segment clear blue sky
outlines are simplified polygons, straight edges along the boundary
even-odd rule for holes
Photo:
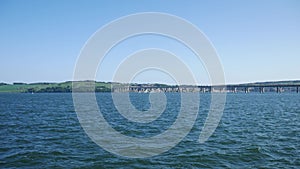
[[[300,79],[300,0],[256,0],[242,1],[236,0],[218,1],[150,0],[123,0],[90,1],[62,0],[29,0],[25,1],[7,0],[0,0],[0,82],[39,82],[43,81],[56,82],[71,80],[77,57],[86,40],[97,30],[111,21],[123,16],[140,12],[163,12],[179,16],[191,22],[206,34],[216,48],[223,66],[227,83],[235,83],[259,81]],[[103,64],[103,70],[96,76],[98,81],[109,81],[112,70],[109,65],[116,65],[118,61],[113,59],[117,55],[122,58],[134,51],[146,47],[156,47],[165,48],[176,53],[183,54],[182,59],[186,59],[194,71],[197,71],[197,65],[193,65],[193,62],[189,60],[187,51],[168,39],[160,38],[156,36],[151,36],[142,38],[138,37],[127,41],[126,46],[121,44],[107,56]],[[147,72],[139,80],[154,78],[155,72]],[[199,68],[199,77],[201,82],[203,68]],[[166,75],[160,75],[158,81],[163,82]],[[204,76],[203,83],[207,83]]]

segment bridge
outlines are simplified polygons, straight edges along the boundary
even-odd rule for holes
[[[286,92],[294,92],[299,93],[300,84],[247,84],[233,85],[217,86],[219,85],[213,86],[200,86],[184,85],[180,86],[172,85],[164,85],[160,86],[152,85],[129,85],[119,84],[117,85],[113,85],[112,88],[112,92],[135,92],[140,93],[161,92],[193,92],[212,93],[210,92],[216,93],[233,92],[231,93],[245,92],[243,93],[257,92],[261,93],[270,92],[275,92],[279,93]]]
[[[250,85],[246,84],[242,85],[244,84],[240,85],[227,85],[227,89],[228,91],[233,92],[242,91],[246,93],[253,92],[257,92],[262,93],[266,92],[266,89],[269,92],[275,92],[279,93],[287,91],[290,92],[294,92],[299,93],[300,84],[257,84]]]

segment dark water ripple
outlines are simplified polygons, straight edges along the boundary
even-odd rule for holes
[[[300,168],[300,94],[286,93],[279,94],[271,93],[259,94],[228,94],[226,107],[221,121],[217,129],[210,139],[202,145],[197,142],[200,132],[209,109],[209,102],[210,96],[207,94],[201,95],[201,105],[197,121],[192,130],[183,141],[169,151],[154,157],[143,159],[129,159],[110,154],[92,142],[84,132],[79,123],[73,106],[71,94],[0,94],[0,168],[154,168],[257,168]],[[160,133],[168,128],[175,121],[180,106],[178,102],[179,94],[167,94],[168,101],[167,110],[157,120],[147,125],[133,123],[120,116],[114,107],[108,93],[99,93],[97,96],[100,107],[105,117],[114,128],[124,134],[137,137],[149,137]],[[135,107],[141,110],[149,109],[148,94],[139,95],[132,94],[131,99]]]

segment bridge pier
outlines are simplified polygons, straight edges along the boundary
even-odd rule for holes
[[[277,88],[276,92],[279,93],[283,92],[282,91],[281,87],[277,87]]]
[[[296,87],[296,92],[299,93],[299,86]]]
[[[260,93],[264,93],[265,92],[265,88],[264,87],[260,87]]]
[[[208,92],[211,93],[212,93],[213,89],[213,87],[211,86],[209,87],[208,88]]]

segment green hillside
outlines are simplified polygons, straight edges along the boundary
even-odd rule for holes
[[[30,93],[35,92],[33,93],[60,92],[72,92],[72,82],[68,81],[69,82],[55,83],[32,83],[28,84],[22,83],[16,83],[10,84],[0,83],[0,92],[23,93]],[[81,87],[86,85],[86,83],[95,83],[95,91],[98,92],[111,92],[110,88],[111,84],[110,83],[100,82],[86,81],[84,81],[80,82],[76,82],[78,90],[76,91],[87,92],[84,88]]]

